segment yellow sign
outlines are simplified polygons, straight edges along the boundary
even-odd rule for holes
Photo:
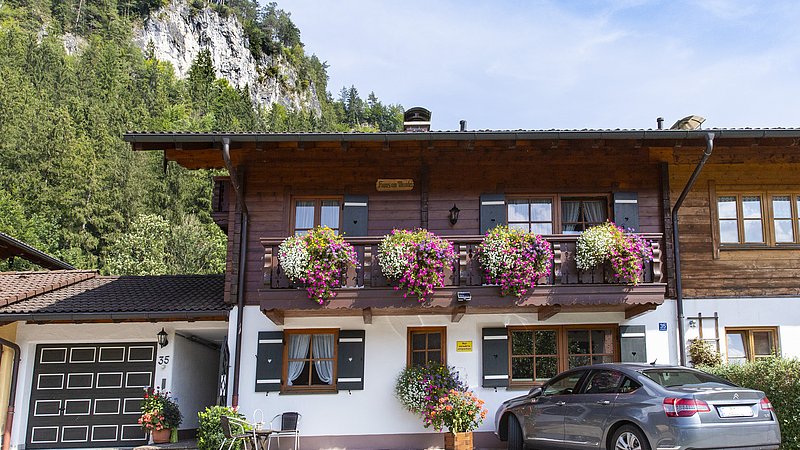
[[[376,189],[379,191],[408,191],[413,190],[414,184],[413,179],[378,179],[376,183]]]
[[[472,352],[472,341],[457,341],[456,344],[456,351],[459,352]]]

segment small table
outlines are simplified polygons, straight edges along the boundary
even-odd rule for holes
[[[267,448],[267,442],[269,435],[273,433],[274,430],[270,429],[260,429],[258,428],[253,431],[256,436],[256,450],[263,450]]]

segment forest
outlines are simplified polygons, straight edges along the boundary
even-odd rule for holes
[[[323,113],[289,110],[277,104],[268,109],[255,107],[246,91],[233,88],[226,79],[217,79],[209,52],[200,53],[186,79],[177,79],[170,64],[155,60],[150,49],[140,49],[132,43],[132,28],[163,4],[161,0],[0,0],[0,230],[82,269],[98,269],[101,273],[120,275],[215,273],[224,272],[226,237],[210,218],[210,207],[213,171],[187,171],[154,152],[132,152],[121,136],[127,131],[208,131],[212,130],[281,132],[292,131],[398,131],[402,125],[402,106],[382,103],[373,92],[363,99],[355,86],[342,89],[335,98],[327,89],[327,64],[314,55],[306,55],[300,35],[289,14],[271,3],[261,7],[253,0],[234,0],[221,5],[190,0],[193,8],[213,8],[220,14],[236,14],[243,26],[254,56],[281,52],[308,84],[315,83]],[[68,32],[87,41],[79,53],[70,55],[65,50],[64,37]],[[0,271],[37,269],[23,260],[0,261]]]

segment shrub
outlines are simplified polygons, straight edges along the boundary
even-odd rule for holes
[[[182,421],[182,417],[177,404],[170,397],[169,392],[162,392],[149,387],[145,392],[143,401],[141,407],[141,415],[138,422],[146,432],[159,431],[166,429],[176,429]]]
[[[740,386],[763,391],[771,402],[780,423],[783,449],[800,449],[800,360],[792,358],[769,357],[757,360],[749,363],[733,365],[722,365],[704,368],[704,370],[727,379]]]
[[[224,436],[221,428],[220,419],[221,416],[235,417],[245,420],[244,416],[240,414],[233,408],[225,406],[212,406],[206,408],[204,411],[198,412],[199,426],[197,433],[197,440],[198,450],[218,450],[224,439]],[[241,440],[237,440],[236,444],[232,450],[240,450],[241,446]]]
[[[519,298],[536,284],[539,279],[550,274],[552,267],[552,254],[551,245],[542,236],[503,226],[498,226],[488,231],[478,249],[478,257],[479,261],[486,272],[487,283],[500,285],[501,296],[511,294]]]
[[[435,363],[430,363],[425,366],[413,366],[404,368],[398,377],[395,387],[395,395],[404,407],[411,412],[420,415],[424,414],[432,402],[438,402],[439,398],[445,396],[448,391],[452,389],[464,390],[465,387],[456,374],[447,366]]]
[[[720,354],[710,342],[700,339],[695,339],[689,342],[688,351],[691,362],[695,367],[707,367],[716,366],[722,364],[722,358]]]
[[[405,289],[404,298],[411,294],[417,296],[419,302],[424,302],[432,296],[436,287],[444,287],[444,268],[453,262],[455,255],[452,243],[438,237],[424,229],[420,229],[413,231],[395,229],[381,241],[378,248],[379,256],[379,264],[384,275],[391,280],[397,283],[396,290]]]
[[[652,250],[650,244],[643,238],[635,234],[626,234],[622,228],[611,222],[604,223],[590,228],[582,232],[576,243],[576,261],[578,269],[589,270],[606,261],[611,262],[615,278],[637,284],[643,280],[643,261],[652,259]]]

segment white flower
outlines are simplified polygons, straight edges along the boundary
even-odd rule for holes
[[[305,278],[309,262],[309,255],[306,244],[302,237],[293,236],[284,240],[280,245],[278,250],[278,254],[280,261],[280,265],[284,270],[285,273],[292,281],[297,282]]]
[[[576,247],[576,259],[577,268],[581,270],[588,270],[594,268],[608,259],[611,253],[611,249],[613,244],[613,237],[607,225],[603,225],[595,226],[583,231],[577,240]]]

